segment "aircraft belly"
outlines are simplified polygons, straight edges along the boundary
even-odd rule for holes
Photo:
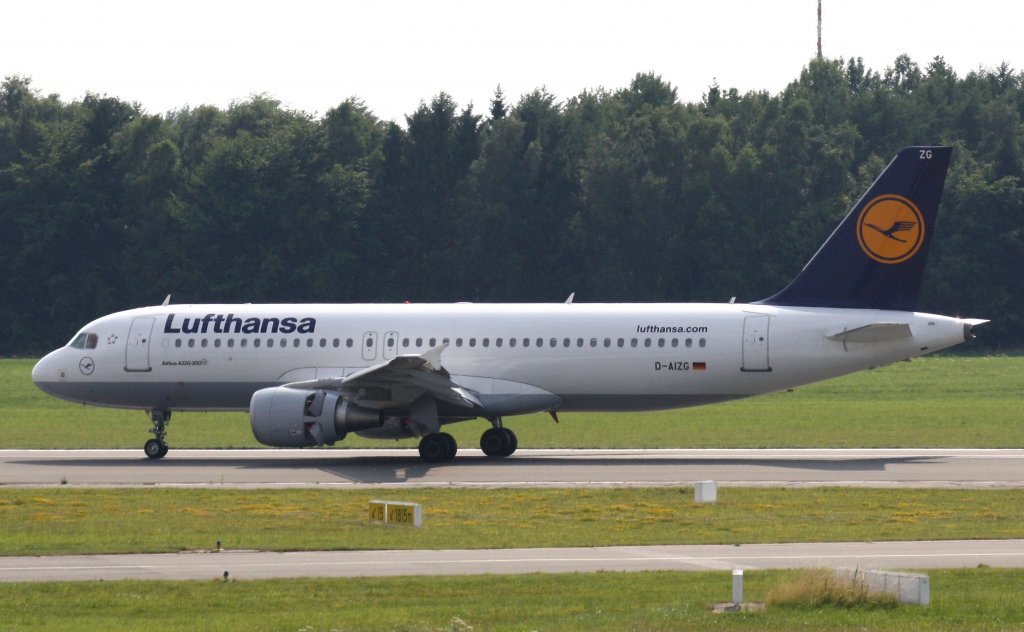
[[[62,399],[78,403],[129,409],[200,410],[230,410],[247,411],[253,393],[257,390],[275,384],[261,383],[215,382],[171,383],[139,382],[118,382],[114,383],[98,382],[66,382],[62,383],[40,383],[42,390]]]

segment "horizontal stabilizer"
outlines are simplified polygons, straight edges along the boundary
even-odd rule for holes
[[[873,323],[867,325],[827,335],[826,338],[843,342],[872,343],[890,341],[910,337],[912,333],[908,323]]]

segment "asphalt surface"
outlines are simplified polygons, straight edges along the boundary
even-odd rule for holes
[[[674,570],[678,571],[745,570],[813,567],[817,568],[902,569],[970,568],[983,564],[994,567],[1024,568],[1024,540],[970,541],[728,545],[474,550],[350,551],[276,553],[237,551],[166,554],[69,556],[61,557],[0,557],[0,582],[111,580],[134,579],[157,580],[207,580],[223,578],[242,580],[306,577],[379,577],[383,576],[493,574]]]
[[[547,450],[520,450],[510,459],[489,459],[478,450],[461,449],[455,460],[440,464],[424,464],[413,449],[362,450],[173,450],[162,460],[149,460],[139,450],[0,450],[0,486],[145,486],[158,485],[271,488],[298,487],[405,488],[419,486],[534,486],[538,487],[687,485],[709,479],[726,486],[859,486],[888,487],[1024,488],[1024,450],[946,449],[873,449]]]

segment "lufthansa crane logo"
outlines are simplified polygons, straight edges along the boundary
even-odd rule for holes
[[[89,357],[85,357],[80,360],[79,366],[80,370],[83,375],[91,375],[95,369],[95,365],[93,359]]]
[[[908,260],[916,254],[924,240],[925,228],[921,212],[911,200],[897,195],[882,195],[868,202],[862,210],[857,223],[857,235],[859,244],[867,256],[880,263],[889,264],[897,264]]]

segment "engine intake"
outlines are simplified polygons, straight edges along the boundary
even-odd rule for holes
[[[273,387],[259,390],[253,395],[250,405],[250,418],[254,436],[263,444],[278,447],[301,447],[331,445],[345,437],[347,433],[379,427],[383,422],[383,415],[378,411],[355,405],[336,392],[303,390],[281,387]]]

